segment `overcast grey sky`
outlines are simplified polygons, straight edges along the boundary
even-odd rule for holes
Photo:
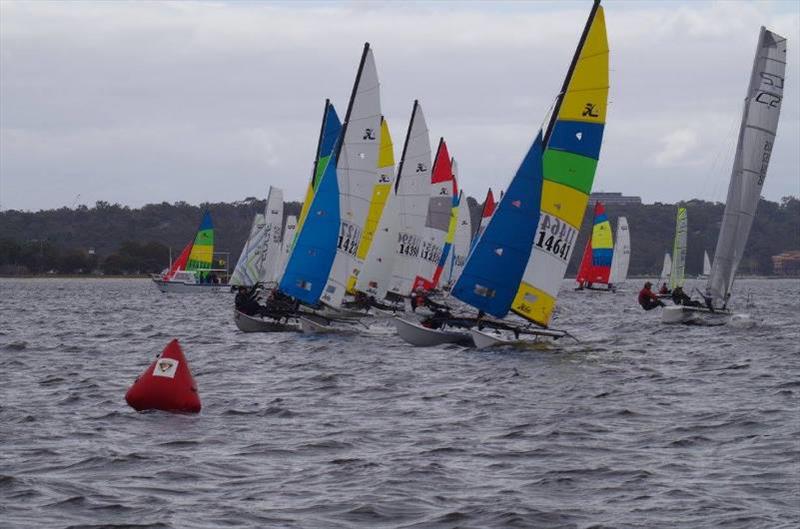
[[[480,3],[433,3],[95,2],[0,2],[0,7],[0,208],[33,210],[106,201],[136,206],[160,201],[233,201],[249,196],[265,197],[270,183],[283,188],[286,200],[300,200],[310,175],[324,99],[330,97],[343,118],[364,41],[371,42],[378,69],[383,109],[392,131],[398,162],[413,99],[421,100],[434,143],[443,135],[458,162],[464,191],[481,199],[489,184],[498,189],[507,183],[530,144],[562,82],[592,2]],[[605,5],[611,55],[611,85],[608,121],[594,189],[640,195],[647,202],[698,198],[723,201],[759,26],[764,25],[789,39],[786,87],[778,136],[764,189],[767,199],[800,193],[800,9],[797,2],[625,2],[608,0]]]

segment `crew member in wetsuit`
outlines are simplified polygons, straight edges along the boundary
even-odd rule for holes
[[[256,289],[255,287],[248,291],[247,287],[242,285],[239,288],[235,298],[235,306],[238,311],[249,316],[251,316],[262,313],[263,307],[256,301]]]
[[[644,288],[639,293],[638,298],[638,302],[646,312],[657,307],[664,307],[665,305],[651,290],[652,283],[648,281],[644,283]]]
[[[699,302],[691,299],[683,290],[681,286],[676,286],[673,290],[671,295],[673,303],[676,305],[680,305],[697,307],[704,306]]]
[[[659,290],[659,294],[662,295],[666,295],[670,294],[670,292],[667,286],[667,284],[665,281],[661,286]]]

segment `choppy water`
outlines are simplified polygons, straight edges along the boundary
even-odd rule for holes
[[[582,341],[521,351],[476,351],[455,346],[415,349],[400,342],[390,329],[363,336],[314,337],[282,334],[241,334],[232,323],[231,295],[162,295],[146,280],[39,280],[0,280],[0,527],[328,528],[653,527],[797,527],[800,522],[800,281],[741,280],[737,288],[753,292],[753,323],[714,328],[661,326],[656,311],[644,313],[636,306],[634,285],[626,294],[577,293],[565,282],[557,325],[572,330]],[[199,387],[204,409],[197,416],[133,412],[123,401],[127,387],[172,337],[179,337]]]

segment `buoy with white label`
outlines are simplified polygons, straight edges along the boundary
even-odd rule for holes
[[[201,404],[196,384],[193,378],[186,360],[177,339],[173,339],[154,362],[138,377],[125,396],[126,402],[137,411],[154,410],[196,413],[201,410]]]

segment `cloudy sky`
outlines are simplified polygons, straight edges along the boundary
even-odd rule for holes
[[[379,72],[383,110],[392,129],[398,159],[413,100],[418,97],[426,114],[433,142],[443,135],[458,163],[465,192],[481,198],[487,186],[502,187],[510,179],[559,89],[590,7],[591,1],[515,3],[395,2],[382,3],[150,2],[11,2],[0,0],[0,208],[34,210],[106,201],[136,206],[154,202],[184,200],[192,204],[265,196],[270,183],[283,188],[287,200],[300,199],[310,174],[324,99],[330,97],[343,117],[364,41],[371,42]],[[656,2],[607,0],[605,4],[611,54],[611,94],[606,133],[594,189],[639,195],[647,202],[698,198],[723,201],[759,26],[764,25],[789,39],[786,85],[780,127],[763,195],[772,200],[800,192],[800,14],[798,2]]]

